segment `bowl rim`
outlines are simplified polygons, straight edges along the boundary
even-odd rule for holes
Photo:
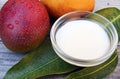
[[[66,61],[68,60],[65,60],[68,59],[69,61],[69,59],[72,60],[83,62],[94,62],[101,61],[101,63],[104,59],[108,59],[108,57],[110,57],[114,52],[117,47],[118,41],[118,34],[116,28],[114,26],[108,19],[101,15],[94,12],[85,11],[77,10],[79,11],[74,11],[67,13],[62,16],[58,18],[52,26],[50,33],[50,39],[52,43],[52,45],[55,51],[58,56],[64,60]],[[65,52],[60,49],[55,40],[55,36],[54,36],[56,31],[59,26],[57,26],[61,19],[62,19],[72,14],[79,13],[84,12],[90,14],[94,14],[99,17],[103,19],[110,24],[110,25],[114,31],[114,34],[116,38],[115,37],[115,41],[113,45],[111,46],[113,46],[111,50],[108,52],[110,53],[98,59],[97,59],[93,60],[95,59],[91,60],[84,60],[75,58],[70,56],[66,54],[65,53]],[[57,47],[57,50],[55,50],[56,49]],[[66,58],[66,59],[63,59],[65,58]],[[94,65],[96,65],[95,63]]]

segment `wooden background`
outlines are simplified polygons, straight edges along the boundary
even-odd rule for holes
[[[116,7],[120,9],[120,0],[95,0],[96,2],[95,8],[94,11],[98,10],[102,8],[109,7]],[[105,79],[120,79],[120,44],[118,45],[119,55],[119,62],[117,67],[114,71],[114,72],[107,76]],[[53,75],[51,76],[50,76],[39,78],[40,79],[64,79],[65,77],[65,75]],[[3,3],[7,1],[8,0],[0,0],[0,9],[1,7],[3,4]],[[2,74],[2,73],[1,72],[1,74]]]

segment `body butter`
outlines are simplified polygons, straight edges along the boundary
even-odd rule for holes
[[[102,29],[101,25],[95,22],[90,21],[86,20],[78,20],[74,21],[71,21],[61,26],[56,33],[56,40],[57,44],[64,53],[71,57],[78,59],[85,60],[92,60],[100,58],[105,55],[108,50],[109,50],[110,46],[110,41],[108,36],[106,32]]]
[[[83,11],[74,11],[76,12],[71,12],[64,15],[59,18],[53,25],[51,29],[50,36],[53,48],[58,56],[65,61],[69,63],[77,66],[81,66],[86,67],[95,66],[100,64],[104,62],[111,57],[115,50],[117,46],[118,40],[118,35],[116,30],[113,24],[107,20],[107,19],[102,16],[95,13]]]

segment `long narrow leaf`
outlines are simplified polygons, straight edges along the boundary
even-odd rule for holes
[[[4,79],[35,79],[42,76],[53,74],[61,74],[69,72],[75,70],[77,67],[78,69],[78,67],[71,65],[67,63],[62,60],[57,56],[52,48],[50,41],[51,40],[47,40],[37,49],[39,50],[36,50],[27,54],[21,61],[10,69],[7,73]]]
[[[110,59],[104,63],[100,65],[92,67],[85,68],[77,72],[71,73],[73,74],[68,75],[66,79],[102,79],[112,72],[116,67],[118,63],[118,52],[116,51]]]

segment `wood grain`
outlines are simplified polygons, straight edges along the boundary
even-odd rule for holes
[[[120,9],[120,0],[95,0],[96,4],[95,5],[94,11],[107,7],[116,7]]]
[[[95,0],[96,4],[95,2],[95,6],[94,11],[107,7],[115,7],[119,9],[120,9],[120,0]],[[120,79],[120,74],[119,76],[120,72],[120,63],[119,61],[118,65],[114,72],[107,76],[105,79]],[[66,75],[51,75],[53,76],[48,76],[40,78],[38,79],[64,79]],[[1,9],[2,5],[8,0],[0,0],[0,7]],[[19,56],[13,53],[10,54],[12,55],[18,59],[21,60],[19,59],[23,56],[17,57]],[[120,45],[118,46],[119,54],[119,60],[120,62]],[[9,70],[7,69],[11,67],[12,66],[7,66],[3,68],[6,69],[5,71]],[[3,71],[2,73],[0,72],[0,76],[4,76],[2,75],[1,74],[3,74]],[[0,51],[1,52],[2,52],[1,48]],[[17,59],[16,63],[18,61]],[[8,52],[7,49],[6,51]],[[0,68],[1,70],[1,66]],[[14,63],[15,65],[15,62]]]

